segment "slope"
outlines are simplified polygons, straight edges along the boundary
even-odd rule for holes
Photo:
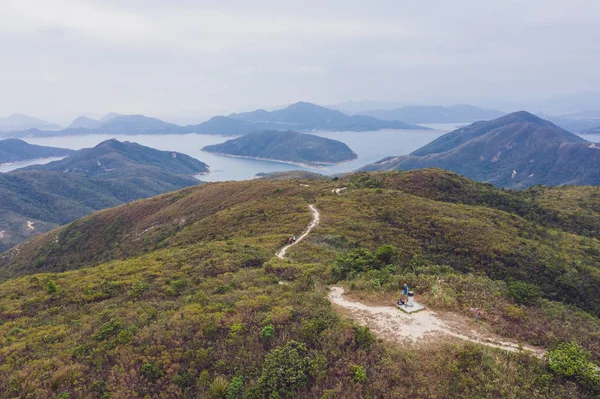
[[[68,149],[33,145],[18,139],[6,139],[4,140],[0,140],[0,164],[40,158],[57,157],[66,156],[71,154],[75,151]]]
[[[70,222],[95,210],[111,207],[124,203],[197,184],[200,182],[190,175],[207,172],[207,165],[184,154],[159,151],[133,143],[121,143],[115,140],[110,140],[100,144],[94,148],[77,151],[71,157],[44,165],[37,165],[0,175],[0,219],[3,233],[0,239],[0,252],[31,237],[63,224]]]
[[[165,397],[221,395],[259,397],[466,397],[592,398],[596,391],[583,376],[569,376],[549,368],[545,360],[468,343],[433,337],[425,343],[389,345],[375,339],[369,330],[342,319],[326,300],[325,282],[348,285],[349,295],[389,299],[397,295],[402,282],[407,281],[431,310],[458,312],[465,321],[470,306],[484,308],[488,316],[481,326],[511,339],[548,348],[574,340],[598,360],[600,353],[596,332],[600,327],[598,318],[576,306],[594,307],[599,244],[597,239],[581,237],[558,227],[552,229],[533,221],[534,216],[516,214],[524,200],[521,192],[504,191],[437,170],[405,173],[359,174],[345,177],[340,181],[253,181],[206,184],[101,211],[21,245],[2,256],[2,272],[35,273],[0,283],[0,364],[0,386],[9,387],[11,396],[48,397]],[[313,218],[307,204],[314,204],[320,215],[319,224],[281,260],[274,256],[287,236],[304,231]],[[495,192],[505,195],[506,212],[484,202]],[[580,209],[597,205],[597,197],[586,198],[577,187],[564,187],[563,195],[572,192],[587,199]],[[541,294],[526,296],[527,286],[540,288]],[[340,184],[349,188],[340,195],[331,194]],[[580,201],[573,200],[574,212]]]
[[[549,185],[600,185],[600,174],[598,168],[600,161],[600,151],[591,143],[546,121],[526,112],[518,112],[487,122],[479,122],[444,135],[418,150],[407,156],[386,158],[374,164],[363,167],[363,171],[402,169],[407,170],[431,167],[444,168],[477,180],[492,183],[499,186],[520,189],[540,184]]]

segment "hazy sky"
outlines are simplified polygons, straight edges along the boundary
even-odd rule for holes
[[[600,91],[600,0],[427,0],[355,1],[351,0],[253,1],[120,0],[116,1],[0,0],[0,117],[16,112],[57,120],[83,113],[141,113],[159,116],[205,116],[218,113],[281,105],[301,100],[330,105],[348,100],[383,100],[435,104],[484,100],[523,101],[570,93]]]

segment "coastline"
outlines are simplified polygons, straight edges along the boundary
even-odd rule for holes
[[[354,158],[346,161],[338,162],[326,162],[311,164],[302,163],[298,162],[258,157],[235,155],[230,154],[208,151],[202,150],[200,151],[206,152],[212,154],[234,158],[250,159],[254,160],[265,161],[280,163],[298,166],[310,169],[324,169],[330,165],[339,165],[344,163],[353,161],[359,158],[356,153]]]
[[[4,166],[8,166],[21,163],[33,161],[39,161],[51,159],[61,160],[67,157],[68,156],[61,156],[57,157],[52,156],[48,157],[38,158],[33,158],[16,161],[3,163],[0,163],[0,167]]]

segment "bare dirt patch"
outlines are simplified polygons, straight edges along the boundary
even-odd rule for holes
[[[530,351],[536,356],[541,357],[546,352],[542,349],[527,345],[521,345],[488,332],[480,328],[470,328],[469,322],[464,316],[449,312],[434,312],[429,309],[412,314],[406,314],[395,307],[370,305],[345,299],[343,287],[333,286],[328,297],[331,302],[345,310],[345,313],[363,325],[367,325],[379,336],[390,341],[400,343],[425,343],[432,340],[455,338],[513,352],[524,350]]]

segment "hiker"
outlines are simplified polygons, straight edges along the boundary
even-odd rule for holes
[[[398,298],[398,302],[397,305],[400,306],[404,306],[406,305],[406,301],[404,299],[400,298],[399,300]]]
[[[403,290],[403,294],[405,298],[406,301],[408,297],[408,295],[409,288],[407,284],[408,283],[404,283]]]
[[[291,245],[293,241],[293,239],[291,235],[288,239],[288,245]]]
[[[293,242],[296,242],[296,237],[294,234],[292,237]]]

